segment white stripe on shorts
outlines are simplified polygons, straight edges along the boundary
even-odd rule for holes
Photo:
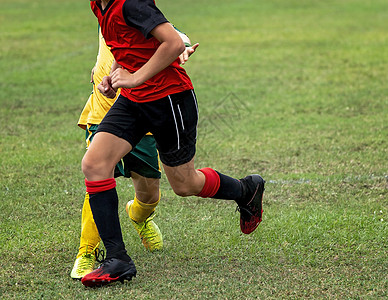
[[[180,116],[181,121],[182,129],[185,130],[184,123],[183,124],[183,119],[179,104],[177,104],[178,111]]]
[[[170,95],[168,95],[168,96],[170,103],[173,115],[176,128],[177,137],[178,147],[177,149],[179,150],[180,148],[180,138],[178,128],[177,122],[175,114],[173,107],[172,101]]]
[[[191,90],[192,95],[195,103],[197,116],[197,120],[198,120],[196,128],[196,137],[195,137],[197,140],[198,130],[199,116],[198,105],[196,97],[193,90]]]

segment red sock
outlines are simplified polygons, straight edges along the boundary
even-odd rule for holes
[[[116,187],[116,182],[114,178],[107,178],[109,179],[94,181],[89,181],[85,179],[86,191],[90,194],[94,194],[112,189]]]
[[[203,168],[197,170],[200,171],[205,175],[205,182],[204,186],[202,190],[197,196],[205,198],[210,198],[214,196],[217,192],[219,190],[220,184],[220,178],[218,173],[214,170],[210,168]]]

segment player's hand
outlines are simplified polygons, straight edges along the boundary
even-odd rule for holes
[[[109,98],[115,98],[117,90],[118,89],[113,88],[111,80],[111,76],[104,76],[102,81],[98,86],[98,90],[105,96]]]
[[[111,74],[111,83],[113,88],[117,90],[119,88],[132,88],[136,87],[141,84],[137,81],[135,74],[128,71],[122,68],[116,68]]]
[[[186,48],[179,57],[180,61],[180,64],[184,65],[188,60],[190,56],[194,53],[199,45],[199,43],[197,43],[190,47],[186,47]]]

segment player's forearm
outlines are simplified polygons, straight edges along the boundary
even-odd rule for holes
[[[150,33],[161,43],[152,56],[140,69],[133,73],[129,73],[129,72],[120,68],[111,73],[112,85],[113,88],[133,88],[142,84],[163,70],[176,60],[181,53],[185,50],[185,45],[178,33],[174,29],[170,23],[162,23],[154,28]]]
[[[157,50],[147,63],[145,64],[134,74],[139,84],[143,83],[164,69],[177,59],[179,55],[183,52],[185,48],[184,44],[180,38],[179,40],[167,41],[161,43]]]

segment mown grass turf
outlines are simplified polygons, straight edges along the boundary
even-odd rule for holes
[[[253,234],[246,236],[240,233],[234,204],[228,201],[175,197],[164,176],[162,180],[162,200],[155,220],[164,234],[165,250],[154,255],[145,251],[124,212],[125,203],[133,197],[133,189],[129,180],[118,179],[122,226],[127,247],[138,268],[138,277],[126,285],[116,284],[99,289],[87,289],[69,276],[77,251],[84,189],[80,161],[84,152],[84,132],[75,125],[90,92],[89,75],[97,53],[97,24],[87,1],[47,1],[3,0],[0,15],[0,197],[0,281],[0,297],[6,299],[292,299],[298,298],[347,299],[384,299],[387,295],[387,144],[388,130],[387,103],[388,36],[386,26],[388,3],[384,0],[299,1],[291,0],[156,1],[159,6],[173,23],[201,45],[186,67],[194,83],[200,108],[197,167],[209,166],[236,177],[258,172],[267,180],[263,222]]]

